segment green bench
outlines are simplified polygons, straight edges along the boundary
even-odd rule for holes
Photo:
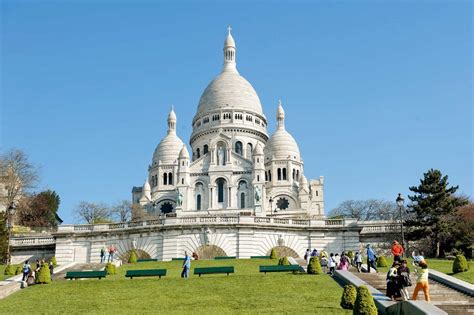
[[[269,259],[272,257],[268,256],[252,256],[249,258],[254,259]]]
[[[227,266],[223,267],[207,267],[195,268],[194,270],[194,274],[198,274],[200,278],[201,274],[217,274],[226,273],[228,276],[230,273],[234,273],[234,267],[232,266]]]
[[[159,260],[155,258],[140,258],[142,259],[137,259],[137,261],[138,263],[143,262],[155,262]]]
[[[266,266],[259,266],[259,272],[264,272],[265,274],[268,272],[287,272],[291,271],[294,273],[301,271],[302,272],[304,271],[302,267],[298,265],[270,265]]]
[[[99,280],[106,277],[107,273],[106,269],[101,271],[71,271],[67,272],[65,278],[68,279],[91,278],[99,278]]]
[[[133,279],[133,277],[140,277],[157,276],[161,279],[162,276],[166,276],[167,270],[168,269],[146,269],[144,270],[127,270],[125,276],[126,277],[130,277],[128,278]]]
[[[172,258],[172,261],[184,261],[185,258]]]
[[[217,256],[213,259],[217,260],[221,260],[232,259],[236,259],[236,256]]]

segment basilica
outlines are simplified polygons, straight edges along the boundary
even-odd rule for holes
[[[297,142],[285,127],[285,111],[280,101],[276,107],[276,130],[270,137],[267,131],[267,120],[257,93],[249,82],[239,74],[236,64],[237,48],[229,28],[223,51],[224,61],[222,71],[205,89],[199,101],[196,113],[192,121],[193,130],[189,141],[190,151],[177,134],[176,127],[178,120],[175,112],[172,108],[167,119],[168,127],[167,134],[157,145],[148,169],[148,175],[143,186],[132,188],[132,202],[140,205],[151,215],[173,214],[178,217],[209,215],[228,215],[245,214],[259,217],[272,216],[291,218],[322,218],[324,214],[324,197],[323,176],[315,180],[307,180],[304,171],[304,165]]]

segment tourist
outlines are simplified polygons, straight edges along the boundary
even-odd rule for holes
[[[329,262],[329,272],[331,276],[333,275],[335,270],[336,264],[336,262],[334,258],[334,254],[332,253],[330,253]]]
[[[30,261],[26,260],[23,266],[22,270],[23,274],[22,281],[26,281],[28,279],[28,275],[30,272],[31,268],[29,264],[29,262]]]
[[[191,260],[186,251],[185,250],[185,255],[182,267],[183,269],[181,275],[182,278],[188,278],[189,274],[189,272],[191,265]]]
[[[394,257],[394,261],[399,262],[401,262],[404,250],[397,240],[394,240],[392,243],[391,251]]]
[[[304,254],[304,259],[305,259],[307,264],[309,264],[309,262],[311,255],[311,250],[308,248],[306,251],[305,256]]]
[[[100,251],[100,263],[104,263],[105,261],[105,253],[106,251],[104,247],[102,247]]]
[[[312,254],[311,252],[311,257],[318,257],[319,255],[317,249],[313,249]]]
[[[199,260],[199,257],[197,253],[195,252],[193,252],[192,255],[193,260]]]
[[[336,262],[336,267],[339,266],[340,262],[340,257],[338,253],[337,252],[334,256],[335,264]]]
[[[366,247],[367,249],[367,272],[370,273],[370,268],[373,268],[377,273],[377,269],[375,263],[376,259],[376,255],[374,251],[371,247],[369,243]]]
[[[109,248],[109,257],[108,261],[111,262],[115,261],[114,260],[114,255],[116,251],[115,247],[112,244]]]
[[[394,261],[392,265],[392,266],[387,273],[386,280],[387,284],[386,295],[387,296],[393,301],[394,301],[401,296],[398,276],[398,267],[400,266],[400,262]]]
[[[35,271],[38,272],[41,266],[40,260],[38,258],[36,261],[36,267]]]
[[[411,286],[410,274],[410,270],[407,265],[407,261],[403,259],[401,265],[398,269],[399,282],[402,296],[404,300],[409,300],[408,286]]]
[[[54,266],[52,262],[50,260],[49,264],[49,268],[50,274],[51,280],[54,273]]]
[[[419,252],[417,256],[415,251],[412,252],[413,264],[414,266],[418,266],[420,262],[425,261],[424,254],[424,252],[422,251]]]
[[[358,271],[359,274],[361,272],[362,260],[362,256],[360,252],[359,254],[358,250],[355,254],[354,261],[356,267]]]
[[[349,269],[350,261],[349,257],[346,255],[344,251],[343,251],[341,255],[339,264],[337,269],[342,270],[343,270],[347,271]]]
[[[327,252],[324,250],[323,249],[320,253],[320,258],[324,258],[325,257],[327,259],[329,257]]]
[[[417,275],[417,282],[413,293],[412,300],[416,300],[418,295],[418,292],[422,289],[425,296],[425,300],[430,303],[429,289],[428,278],[429,272],[428,267],[425,261],[420,261],[419,264],[420,269],[415,269],[415,271]]]
[[[26,282],[27,280],[27,285],[29,286],[35,284],[36,276],[36,274],[35,270],[34,270],[30,268],[30,272],[29,273]]]
[[[327,256],[320,255],[320,264],[323,269],[323,272],[326,273],[327,273],[328,264],[328,260]]]

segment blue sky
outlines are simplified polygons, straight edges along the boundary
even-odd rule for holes
[[[178,119],[178,135],[188,144],[191,131],[191,122],[201,94],[209,82],[220,72],[222,64],[222,48],[228,24],[232,26],[237,48],[238,69],[252,84],[259,95],[269,122],[269,132],[274,132],[277,101],[281,98],[286,112],[286,126],[299,143],[308,179],[325,176],[326,212],[345,200],[376,198],[391,200],[400,192],[407,196],[409,186],[416,184],[428,168],[437,168],[450,177],[450,183],[459,185],[461,193],[473,196],[472,5],[470,1],[395,1],[229,2],[89,1],[3,1],[1,9],[1,149],[19,148],[27,152],[32,162],[41,167],[41,181],[37,189],[55,189],[61,197],[60,215],[67,223],[76,221],[72,210],[80,200],[111,203],[130,198],[132,185],[142,185],[155,147],[166,132],[166,118],[170,105],[174,104]]]

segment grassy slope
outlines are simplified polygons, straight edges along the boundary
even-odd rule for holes
[[[6,265],[0,265],[0,281],[1,281],[9,277],[10,277],[12,276],[8,276],[4,275],[4,273]]]
[[[326,275],[294,275],[290,273],[261,274],[257,272],[259,265],[275,264],[277,261],[261,260],[229,260],[225,261],[203,261],[193,262],[193,267],[200,266],[234,265],[236,274],[230,275],[204,275],[200,278],[191,274],[190,278],[185,280],[180,278],[180,262],[151,262],[124,266],[118,269],[118,274],[101,280],[68,281],[59,279],[50,285],[37,285],[22,291],[0,301],[0,308],[4,313],[33,312],[60,313],[66,311],[70,313],[162,313],[280,313],[314,313],[317,309],[318,313],[337,314],[350,313],[340,308],[339,303],[342,290],[333,279]],[[160,280],[156,278],[136,278],[131,280],[123,276],[126,269],[148,269],[151,268],[168,268],[168,275]]]
[[[427,258],[427,263],[429,268],[442,272],[455,277],[464,281],[474,284],[474,261],[469,261],[470,269],[466,272],[459,273],[455,274],[452,273],[452,266],[453,262],[452,260]],[[387,257],[387,262],[391,265],[393,261],[393,257]],[[389,268],[377,268],[381,272],[387,272]],[[412,259],[409,259],[409,266],[411,270],[413,270]]]

